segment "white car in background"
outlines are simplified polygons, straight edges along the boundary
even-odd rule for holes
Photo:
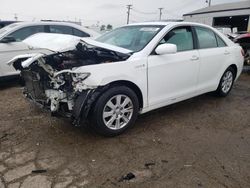
[[[232,34],[232,29],[227,27],[216,27],[216,29],[227,36],[228,35]]]
[[[39,50],[23,42],[27,38],[37,33],[54,33],[71,35],[79,37],[95,37],[99,35],[98,33],[87,28],[80,26],[76,24],[61,22],[18,22],[20,23],[15,23],[7,26],[1,29],[0,30],[0,80],[2,79],[9,78],[13,76],[18,76],[19,72],[14,69],[6,64],[10,60],[15,56],[23,54],[39,52]]]
[[[215,91],[218,96],[227,96],[231,90],[235,80],[239,77],[242,71],[244,58],[242,48],[235,44],[219,31],[211,27],[201,24],[182,22],[155,22],[149,23],[133,24],[116,29],[94,40],[88,39],[82,39],[73,44],[71,49],[63,50],[59,53],[35,54],[31,57],[29,55],[15,58],[10,62],[16,69],[21,70],[21,74],[25,81],[24,93],[26,97],[48,109],[54,114],[58,114],[72,118],[73,124],[79,126],[86,120],[88,126],[99,133],[108,136],[119,135],[133,125],[138,115],[159,108],[209,92]]]

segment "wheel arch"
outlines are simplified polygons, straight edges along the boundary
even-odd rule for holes
[[[234,83],[234,80],[238,79],[237,78],[238,73],[238,69],[236,65],[234,64],[232,64],[226,68],[222,75],[218,85],[217,88],[214,93],[218,96],[221,97],[226,97],[229,93],[231,90]],[[233,77],[232,84],[231,83],[230,87],[228,91],[223,91],[222,89],[223,77],[225,74],[230,68],[230,72],[232,72],[234,79]]]
[[[139,103],[139,107],[142,108],[143,108],[144,103],[143,99],[143,95],[141,90],[137,85],[130,81],[124,80],[120,80],[118,81],[114,81],[108,84],[109,85],[111,86],[109,87],[116,86],[126,86],[134,91],[138,98]]]
[[[228,67],[228,65],[224,67],[221,71],[219,75],[221,77],[217,78],[219,79],[217,83],[216,90],[217,90],[220,84],[220,82],[222,78],[222,77],[228,68],[231,68],[235,71],[234,80],[236,80],[238,75],[238,68],[236,64],[233,64],[229,65]]]
[[[231,67],[235,72],[234,78],[235,80],[238,74],[238,66],[237,68],[236,64],[231,64],[227,69]]]
[[[95,104],[96,100],[101,96],[103,92],[107,91],[109,88],[117,86],[125,86],[133,90],[138,98],[139,104],[139,108],[143,108],[144,102],[142,93],[140,89],[137,85],[130,81],[122,80],[118,80],[120,81],[114,81],[107,84],[103,86],[98,87],[97,89],[91,90],[87,90],[80,93],[76,100],[73,110],[73,117],[72,115],[73,123],[74,125],[78,126],[84,121],[88,119],[89,115],[89,113]]]

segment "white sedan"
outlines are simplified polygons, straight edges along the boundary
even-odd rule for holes
[[[29,45],[24,41],[31,36],[38,33],[53,33],[70,35],[80,37],[95,37],[99,35],[98,33],[89,29],[75,24],[63,22],[17,22],[19,23],[14,23],[5,27],[0,30],[0,81],[5,79],[9,79],[9,78],[18,76],[19,72],[14,69],[6,64],[10,60],[17,55],[29,53],[34,53],[43,52],[43,50],[35,48]]]
[[[71,50],[63,50],[59,53],[37,54],[31,57],[17,57],[10,62],[15,68],[20,70],[26,84],[24,91],[26,97],[50,110],[54,114],[58,114],[72,118],[74,125],[87,125],[102,135],[109,136],[119,135],[134,124],[138,115],[159,108],[209,92],[214,92],[219,96],[225,97],[229,94],[234,83],[242,72],[244,55],[241,47],[233,43],[217,30],[205,25],[192,23],[178,22],[154,22],[150,23],[133,24],[116,29],[94,40],[88,39],[82,39],[74,44]]]

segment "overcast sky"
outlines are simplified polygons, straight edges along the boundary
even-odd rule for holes
[[[126,4],[132,4],[133,8],[131,12],[131,22],[136,22],[150,20],[157,20],[159,17],[159,7],[163,7],[163,19],[180,18],[185,13],[207,6],[206,0],[1,0],[0,11],[0,20],[13,20],[15,12],[17,14],[18,20],[33,21],[38,21],[41,19],[70,20],[74,21],[82,19],[83,25],[91,25],[100,22],[100,24],[111,24],[115,26],[119,26],[126,23]],[[239,0],[212,0],[212,4],[227,3],[241,1]]]

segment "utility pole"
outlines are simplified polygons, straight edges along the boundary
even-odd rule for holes
[[[131,5],[127,5],[127,10],[128,8],[127,15],[127,24],[129,24],[130,18],[130,12],[132,8],[132,5],[130,4]]]
[[[159,18],[160,22],[162,18],[162,12],[163,8],[159,8],[160,13]]]
[[[18,17],[16,13],[14,14],[14,18],[17,22],[18,18]]]
[[[209,7],[211,6],[211,1],[213,0],[206,0],[206,4],[207,2]]]

